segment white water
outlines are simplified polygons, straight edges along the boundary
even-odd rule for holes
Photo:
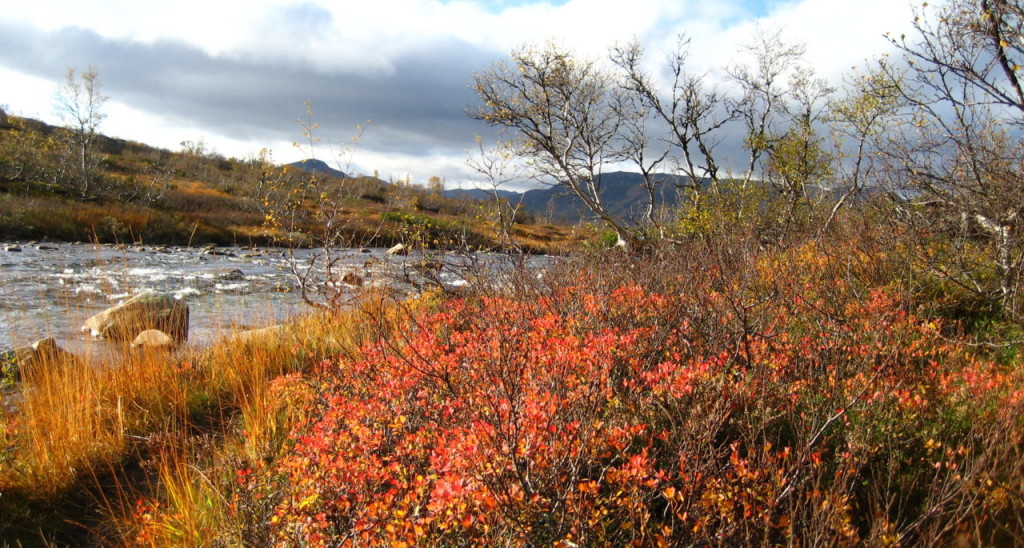
[[[85,244],[45,244],[57,250],[41,250],[35,245],[20,243],[0,244],[0,350],[28,344],[45,337],[55,337],[61,346],[73,352],[87,351],[95,344],[79,329],[86,318],[144,290],[168,291],[188,303],[190,308],[190,344],[205,344],[231,329],[246,329],[272,325],[309,310],[297,290],[297,283],[290,271],[290,261],[305,261],[315,251],[298,251],[291,260],[281,249],[217,248],[226,255],[207,255],[197,248],[118,248]],[[392,274],[419,257],[387,257],[380,248],[362,253],[354,249],[343,253],[341,272],[355,272],[369,281],[380,282],[391,275],[390,286],[396,283]],[[458,287],[467,283],[455,270],[444,270],[439,275],[444,283]],[[13,246],[21,247],[21,252],[5,250]],[[496,256],[488,256],[491,263],[498,260]]]

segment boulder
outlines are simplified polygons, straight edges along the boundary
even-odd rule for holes
[[[363,277],[355,273],[351,272],[346,272],[341,278],[341,282],[346,285],[357,287],[361,287],[364,285],[364,281]]]
[[[410,248],[404,244],[400,243],[384,252],[387,255],[408,255],[410,251]]]
[[[225,267],[223,268],[218,268],[207,270],[206,273],[217,279],[224,280],[245,280],[245,273],[239,269],[230,267]]]
[[[22,248],[16,245],[12,245],[10,246],[6,246],[5,249],[8,252],[21,252]]]
[[[139,294],[124,302],[108,309],[87,319],[82,327],[82,331],[90,331],[94,337],[125,341],[132,340],[140,333],[148,329],[158,329],[168,334],[177,342],[187,341],[189,328],[189,307],[186,303],[169,294],[152,291],[148,291]]]
[[[45,364],[65,364],[77,362],[78,358],[60,347],[53,337],[39,340],[29,345],[16,348],[2,356],[5,368],[11,368],[8,372],[20,377],[20,373],[28,368]]]
[[[148,329],[138,334],[131,344],[132,348],[171,350],[176,344],[174,339],[166,333],[157,329]]]

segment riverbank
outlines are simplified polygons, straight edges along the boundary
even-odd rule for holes
[[[447,196],[410,183],[394,184],[372,177],[338,177],[270,164],[266,158],[235,159],[196,151],[173,152],[127,141],[96,135],[97,167],[89,174],[87,187],[82,187],[81,175],[68,174],[59,149],[51,142],[66,131],[28,118],[10,117],[0,134],[0,235],[8,239],[123,244],[198,246],[213,244],[221,246],[308,246],[389,247],[402,242],[443,250],[456,247],[495,250],[514,248],[536,253],[566,252],[589,235],[567,226],[543,224],[525,214],[497,214],[509,204]],[[495,220],[506,217],[512,224],[499,231]]]
[[[542,272],[508,269],[497,284],[468,286],[457,296],[438,290],[408,300],[389,290],[364,289],[345,310],[307,315],[264,337],[219,339],[204,349],[133,356],[119,367],[43,366],[27,373],[17,408],[4,412],[0,440],[0,531],[12,545],[254,545],[331,543],[354,536],[367,544],[540,544],[557,539],[582,545],[625,545],[784,544],[789,540],[858,544],[949,545],[964,535],[985,545],[1012,545],[1023,531],[1021,499],[1006,494],[1024,492],[1024,376],[1018,345],[976,345],[973,336],[999,343],[1018,339],[1009,323],[983,333],[937,307],[933,297],[903,284],[907,259],[881,239],[831,237],[767,250],[746,239],[686,242],[637,255],[616,251],[572,257]]]
[[[376,327],[366,319],[387,317],[398,303],[368,291],[348,313],[307,314],[275,330],[271,336],[246,336],[227,331],[206,347],[187,347],[174,352],[133,352],[123,355],[116,365],[83,361],[42,361],[23,371],[23,382],[14,387],[17,401],[14,408],[4,410],[0,427],[0,531],[5,544],[105,545],[130,541],[106,520],[129,515],[137,497],[166,493],[160,463],[172,454],[193,455],[200,445],[228,443],[240,417],[250,417],[248,428],[257,433],[255,408],[266,399],[273,379],[304,370],[328,356],[353,351]],[[259,420],[274,420],[261,414]]]

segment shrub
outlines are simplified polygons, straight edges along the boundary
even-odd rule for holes
[[[938,336],[940,327],[911,313],[900,289],[862,285],[873,275],[871,261],[836,261],[812,243],[773,256],[745,257],[750,269],[713,272],[712,264],[723,260],[703,248],[696,259],[664,258],[652,264],[575,265],[564,278],[553,272],[545,284],[523,285],[520,292],[453,301],[415,315],[412,323],[395,335],[366,346],[359,356],[329,359],[309,379],[317,396],[309,400],[283,457],[246,477],[253,489],[276,497],[268,535],[285,544],[557,544],[602,545],[949,543],[967,529],[983,542],[1004,542],[1021,532],[1019,500],[999,493],[1020,491],[1015,462],[1002,460],[1024,434],[1017,412],[1022,406],[1019,371],[983,361]]]

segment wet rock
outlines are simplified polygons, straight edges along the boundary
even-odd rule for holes
[[[57,251],[58,247],[50,245],[42,244],[36,246],[37,251],[38,250],[47,251]]]
[[[408,255],[410,251],[410,247],[400,243],[389,249],[384,253],[387,255]]]
[[[22,248],[18,246],[14,245],[10,246],[6,246],[4,251],[11,252],[22,252]]]
[[[245,280],[245,273],[239,269],[230,267],[225,267],[223,268],[218,268],[207,270],[206,273],[219,280]]]
[[[341,278],[341,282],[346,285],[357,287],[362,287],[364,284],[364,278],[356,273],[350,272],[346,272]]]
[[[179,342],[187,341],[189,328],[189,307],[186,303],[169,294],[152,291],[148,291],[139,294],[128,300],[91,317],[82,326],[82,331],[89,331],[96,337],[125,341],[132,340],[140,333],[148,329],[158,329],[168,334],[175,340]]]
[[[174,348],[176,344],[173,338],[163,331],[156,329],[148,329],[138,334],[131,344],[132,348],[169,350]]]
[[[372,253],[372,250],[364,247],[359,249],[359,253],[363,253],[365,254]]]
[[[423,274],[430,274],[440,272],[444,266],[442,261],[438,260],[429,260],[425,259],[415,264],[414,267],[417,271]]]

